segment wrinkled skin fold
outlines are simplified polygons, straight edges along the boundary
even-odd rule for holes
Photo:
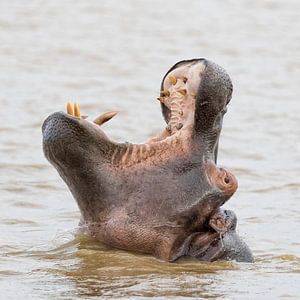
[[[223,118],[232,95],[232,83],[226,72],[219,66],[205,59],[193,59],[179,62],[170,69],[162,80],[159,100],[161,104],[163,115],[167,124],[159,135],[142,144],[117,143],[109,139],[99,126],[114,116],[116,112],[106,113],[92,122],[80,116],[78,104],[73,108],[68,104],[68,113],[58,112],[48,116],[43,125],[43,148],[46,157],[56,169],[69,188],[77,202],[82,216],[81,223],[87,229],[87,233],[105,244],[122,249],[148,253],[166,261],[174,261],[182,257],[187,256],[207,261],[213,261],[219,259],[234,259],[238,261],[252,262],[253,258],[250,250],[236,233],[236,217],[234,213],[220,208],[237,190],[237,179],[229,171],[216,166],[219,140]]]

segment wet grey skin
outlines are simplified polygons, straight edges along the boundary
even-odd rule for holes
[[[170,69],[162,80],[159,100],[167,126],[159,135],[142,144],[118,143],[108,138],[99,126],[112,117],[115,113],[108,113],[96,119],[95,123],[81,117],[77,105],[74,112],[68,105],[68,113],[57,112],[49,116],[42,125],[44,155],[56,169],[69,188],[77,203],[81,212],[81,223],[87,234],[106,244],[120,249],[136,251],[153,255],[160,259],[171,262],[183,257],[192,257],[206,261],[225,259],[247,262],[253,262],[253,257],[248,247],[239,237],[236,232],[236,217],[234,213],[220,208],[237,190],[237,180],[229,171],[216,166],[217,162],[218,144],[223,118],[232,95],[232,83],[227,73],[218,65],[205,59],[193,59],[179,62]]]

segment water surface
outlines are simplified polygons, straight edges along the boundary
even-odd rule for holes
[[[0,1],[0,190],[0,299],[91,299],[99,297],[152,297],[234,299],[299,299],[300,291],[300,131],[299,90],[300,48],[299,1],[229,1],[187,1],[68,1]],[[92,117],[109,110],[119,110],[120,114],[103,127],[114,140],[141,142],[156,134],[164,125],[156,99],[163,74],[178,60],[204,56],[224,66],[232,78],[234,86],[234,95],[225,118],[220,147],[219,163],[232,170],[239,180],[239,190],[225,206],[238,214],[238,231],[253,250],[256,264],[229,262],[206,263],[187,260],[172,264],[162,262],[152,257],[108,248],[88,238],[76,235],[79,216],[78,208],[70,193],[56,172],[43,157],[41,139],[41,123],[53,111],[64,110],[67,100],[80,102],[82,113]]]

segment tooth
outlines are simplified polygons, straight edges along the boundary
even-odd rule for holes
[[[74,116],[74,113],[73,108],[70,102],[68,102],[67,105],[67,113],[73,116]]]
[[[103,114],[96,118],[93,122],[98,125],[100,126],[106,122],[108,121],[115,116],[118,112],[114,111],[110,112],[108,112]]]
[[[166,90],[167,91],[161,91],[160,96],[163,97],[167,96],[168,98],[170,96],[170,92]]]
[[[77,102],[75,102],[74,107],[74,113],[76,117],[80,118],[80,112],[79,107]]]
[[[171,85],[175,85],[177,82],[177,80],[175,76],[171,75],[168,77],[169,81],[173,84]]]
[[[177,92],[184,96],[186,95],[186,89],[178,89]]]
[[[188,80],[188,78],[184,76],[182,79],[185,84]]]

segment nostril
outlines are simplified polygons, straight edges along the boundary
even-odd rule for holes
[[[224,179],[225,184],[229,184],[230,182],[229,176],[228,178],[227,175]]]

